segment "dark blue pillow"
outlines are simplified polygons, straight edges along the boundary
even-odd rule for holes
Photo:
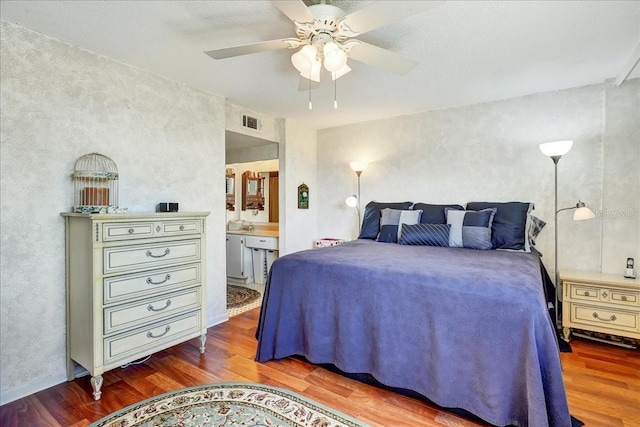
[[[447,247],[449,246],[449,239],[450,225],[446,224],[414,224],[416,225],[403,224],[401,231],[401,235],[399,244],[404,245],[421,245]]]
[[[380,227],[380,231],[376,239],[378,242],[395,243],[397,242],[398,229],[398,225],[383,225]]]
[[[446,224],[446,219],[445,208],[460,210],[464,210],[463,206],[455,204],[446,205],[442,205],[421,203],[414,204],[412,209],[418,210],[418,209],[423,211],[420,222],[423,224],[427,223],[434,224]]]
[[[362,224],[360,232],[359,239],[376,239],[380,231],[380,226],[381,210],[387,208],[405,210],[410,208],[413,202],[406,202],[384,203],[371,201],[367,204],[365,208],[362,220]]]
[[[469,210],[481,210],[489,208],[496,208],[497,210],[493,221],[491,242],[493,249],[506,249],[529,252],[530,248],[527,236],[528,231],[527,226],[528,215],[533,208],[533,203],[517,202],[469,202],[466,208]]]

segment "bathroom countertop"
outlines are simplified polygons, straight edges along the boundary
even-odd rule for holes
[[[255,236],[268,237],[272,237],[279,238],[279,231],[273,230],[264,230],[257,228],[252,231],[246,230],[227,230],[226,232],[227,234],[246,235]]]

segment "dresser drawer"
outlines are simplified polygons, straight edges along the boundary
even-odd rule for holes
[[[104,274],[136,270],[153,268],[169,264],[194,262],[200,260],[201,252],[200,247],[202,242],[198,239],[193,240],[185,240],[143,245],[135,245],[122,247],[104,248],[103,267]]]
[[[201,282],[201,271],[199,263],[195,263],[176,267],[166,268],[131,274],[112,277],[103,279],[103,300],[105,305],[123,301],[127,301],[172,290],[189,286]]]
[[[201,303],[201,288],[198,286],[189,289],[174,292],[139,301],[135,303],[118,305],[110,307],[104,309],[104,332],[106,335],[127,329],[133,328],[156,321],[168,316],[177,315],[199,307]]]
[[[613,330],[630,331],[637,332],[640,318],[640,313],[622,310],[577,304],[571,304],[570,321],[574,323],[596,326]]]
[[[103,223],[103,242],[114,241],[140,239],[154,237],[154,222],[133,222],[129,223]]]
[[[202,313],[198,310],[185,315],[179,316],[128,332],[104,339],[104,364],[107,365],[121,359],[126,359],[131,360],[137,356],[145,356],[168,346],[171,341],[182,342],[181,338],[190,335],[197,335],[201,329],[201,319]]]
[[[179,221],[165,221],[157,226],[161,228],[158,231],[163,235],[169,236],[178,235],[198,234],[202,232],[202,222],[198,220],[183,220]]]

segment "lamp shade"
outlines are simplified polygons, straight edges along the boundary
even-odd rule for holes
[[[314,45],[304,45],[299,51],[295,53],[291,56],[291,60],[294,66],[301,74],[306,73],[308,74],[311,70],[315,61],[316,61],[317,49]]]
[[[548,157],[561,156],[567,153],[571,148],[573,144],[573,141],[556,141],[550,142],[540,144],[539,147],[543,154],[547,155]]]
[[[573,220],[577,221],[582,220],[587,220],[595,218],[595,213],[590,209],[582,202],[578,202],[576,206],[576,210],[574,211]]]
[[[357,206],[357,199],[356,195],[352,195],[345,200],[345,204],[346,202],[347,206],[352,207],[352,208]]]
[[[332,80],[336,80],[348,73],[352,70],[346,63],[342,68],[334,72],[332,72]]]
[[[339,70],[345,66],[347,61],[347,56],[345,52],[341,49],[333,42],[326,42],[323,47],[324,59],[324,65],[325,69],[330,72],[334,72]]]
[[[357,172],[361,172],[365,170],[369,164],[366,162],[354,161],[356,162],[350,162],[350,166],[353,171]]]
[[[308,71],[304,72],[301,72],[300,75],[305,78],[316,82],[320,82],[320,76],[321,66],[322,68],[320,61],[316,59],[314,59],[311,63],[311,67]]]

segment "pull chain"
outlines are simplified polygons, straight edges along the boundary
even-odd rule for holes
[[[309,102],[308,106],[309,110],[312,110],[311,92],[311,81],[312,80],[308,79],[308,94]]]
[[[334,81],[334,109],[337,109],[337,81],[335,72],[332,72],[332,76]]]

